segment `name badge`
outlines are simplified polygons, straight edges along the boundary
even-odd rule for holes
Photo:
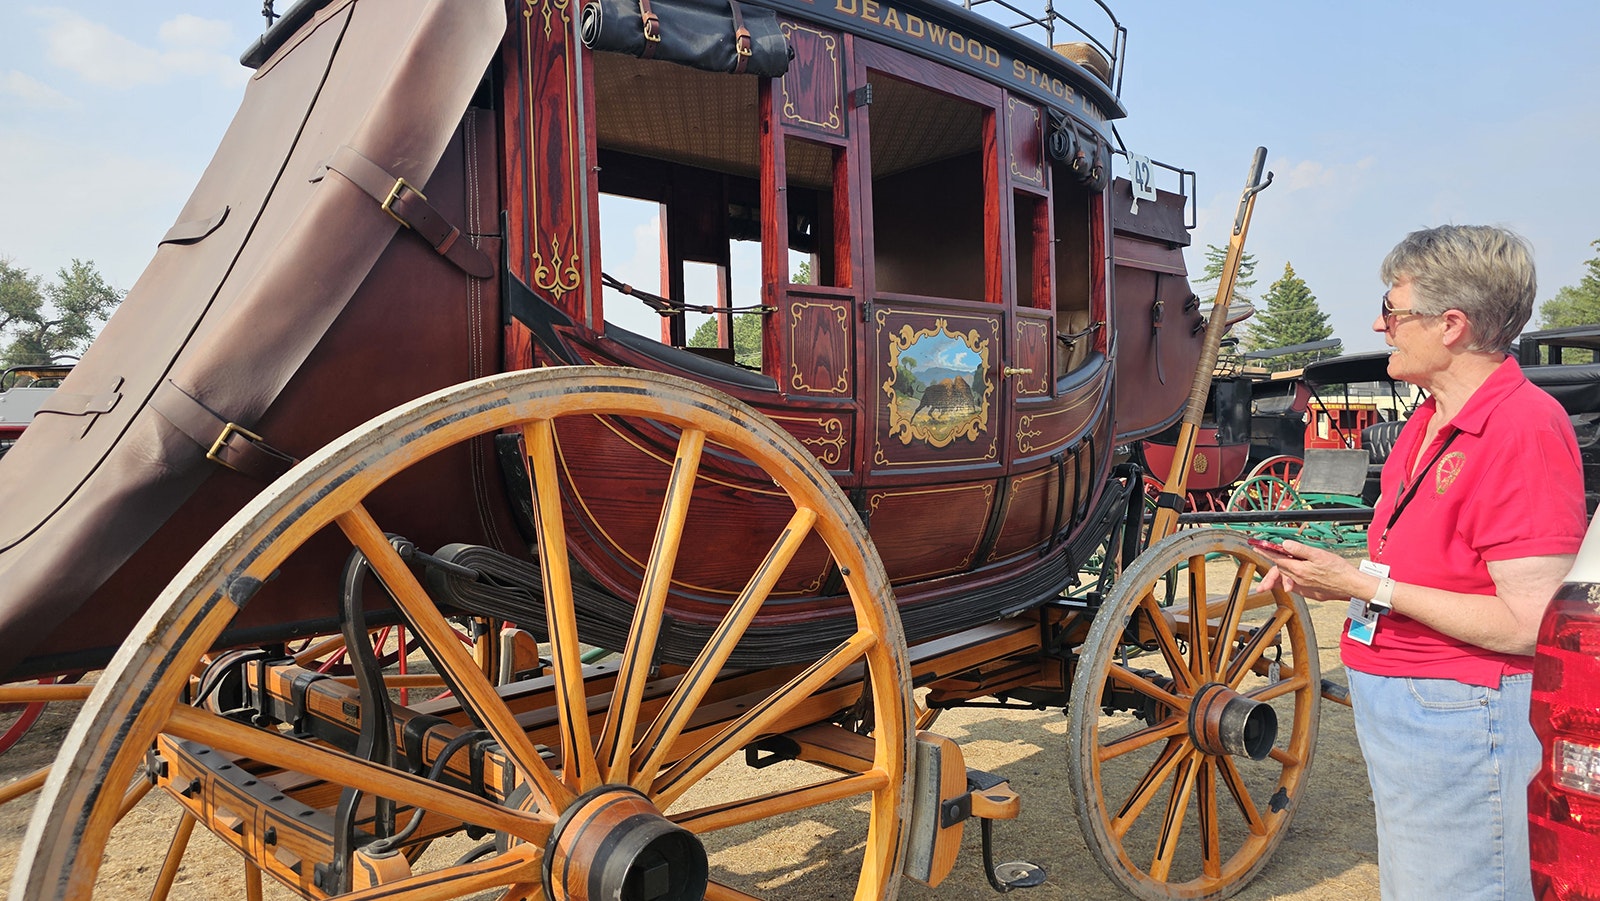
[[[1348,621],[1346,634],[1353,640],[1370,647],[1378,627],[1379,614],[1371,608],[1367,600],[1351,597],[1347,611]],[[1377,563],[1370,560],[1363,560],[1358,568],[1362,573],[1381,578],[1388,577],[1390,570],[1389,565]]]

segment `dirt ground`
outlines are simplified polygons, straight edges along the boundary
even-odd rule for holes
[[[1065,765],[1068,721],[1061,712],[970,710],[947,711],[935,729],[960,743],[969,765],[1008,777],[1024,799],[1020,820],[995,824],[995,861],[1028,860],[1046,869],[1049,878],[1042,886],[1013,893],[1014,897],[1036,901],[1129,898],[1101,872],[1079,832]],[[1241,899],[1285,898],[1306,901],[1358,901],[1378,898],[1375,834],[1363,767],[1348,708],[1324,701],[1309,787],[1288,835],[1258,877],[1235,896]],[[755,874],[772,897],[803,897],[808,901],[851,897],[853,874],[834,860],[852,840],[834,835],[832,826],[807,814],[763,827],[713,856],[713,865],[731,873]],[[166,851],[177,815],[175,805],[159,792],[152,792],[116,832],[116,853],[103,874],[97,898],[145,898]],[[218,839],[197,834],[172,897],[206,899],[243,896],[240,866]],[[969,823],[954,874],[937,890],[906,881],[899,896],[906,899],[976,899],[993,896],[981,870],[979,830]],[[0,785],[48,763],[66,730],[71,708],[50,712],[22,743],[0,757]],[[10,884],[32,803],[31,796],[0,808],[0,884]],[[1336,647],[1344,605],[1313,604],[1311,610],[1319,644],[1324,677],[1343,683]],[[458,847],[437,848],[439,854],[458,854],[468,846],[464,839]],[[266,897],[290,897],[270,884]]]

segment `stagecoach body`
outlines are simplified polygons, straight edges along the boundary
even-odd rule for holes
[[[114,320],[1,470],[3,630],[33,638],[6,644],[4,666],[17,676],[102,661],[181,561],[283,467],[273,456],[304,457],[342,431],[409,398],[476,376],[551,364],[623,365],[682,375],[718,387],[772,417],[807,445],[850,494],[886,563],[912,634],[925,636],[1024,609],[1059,593],[1089,551],[1071,538],[1106,525],[1104,489],[1117,446],[1175,421],[1197,353],[1199,314],[1183,273],[1184,197],[1133,204],[1126,181],[1112,182],[1109,122],[1124,114],[1107,78],[954,6],[864,8],[843,3],[771,8],[792,57],[779,77],[711,71],[582,46],[576,7],[557,4],[300,5],[251,52],[255,71],[244,105],[207,172]],[[633,501],[664,483],[657,436],[619,434],[600,423],[573,439],[569,489],[584,499],[578,562],[612,593],[632,597],[653,516]],[[644,288],[683,305],[729,309],[737,291],[760,305],[761,361],[754,371],[686,346],[686,310],[669,306],[646,335],[607,321],[639,301],[605,288],[604,203],[616,196],[659,205],[660,281]],[[490,440],[393,495],[398,529],[421,543],[465,540],[526,552],[526,505],[501,477],[507,455]],[[285,625],[326,627],[332,616],[286,571],[237,628],[258,641]],[[735,547],[701,555],[675,586],[685,628],[706,620],[736,591],[717,567],[746,564]],[[838,601],[821,568],[797,566],[784,586],[786,626],[826,623]],[[695,514],[765,523],[760,493],[726,472],[735,490]],[[428,246],[441,237],[400,224],[404,205],[422,196],[444,226],[460,230],[447,254]],[[716,288],[690,296],[685,270],[714,269]],[[640,478],[624,485],[585,473],[621,462]],[[759,250],[759,272],[729,268],[739,248]],[[394,217],[373,209],[403,179]],[[812,283],[790,280],[803,258]]]
[[[1112,177],[1124,30],[1100,3],[1104,40],[1047,15],[1044,42],[946,2],[623,0],[303,0],[245,53],[251,84],[215,158],[119,311],[0,466],[0,668],[10,680],[108,667],[57,764],[23,853],[25,896],[79,897],[121,806],[111,795],[144,774],[267,874],[312,899],[379,884],[417,889],[412,852],[466,824],[501,836],[438,876],[464,892],[509,884],[511,897],[577,898],[638,877],[667,897],[700,897],[701,833],[857,794],[868,800],[855,897],[893,897],[901,872],[935,884],[950,870],[963,818],[1015,816],[1015,798],[966,773],[954,743],[915,731],[938,709],[992,696],[1073,708],[1079,818],[1104,870],[1142,897],[1224,896],[1249,880],[1288,829],[1316,734],[1317,651],[1299,598],[1249,589],[1262,566],[1239,538],[1190,534],[1111,581],[1139,549],[1139,480],[1123,449],[1176,423],[1194,384],[1207,323],[1185,277],[1188,172],[1167,193]],[[359,668],[343,681],[307,670],[297,641],[340,632],[357,658],[368,626],[402,620],[425,646],[454,698],[398,705]],[[832,782],[686,811],[672,804],[734,754],[809,762],[844,775]],[[522,626],[540,642],[526,678],[493,685],[447,624],[455,614]],[[617,278],[633,249],[607,222],[649,209],[649,280]],[[1153,828],[1134,822],[1174,771],[1173,808]],[[1177,824],[1199,816],[1201,838],[1187,863],[1173,864]],[[1235,566],[1220,594],[1174,571]],[[1108,774],[1121,769],[1136,797],[1116,814]],[[757,360],[732,334],[757,321]],[[1126,663],[1130,646],[1160,654],[1153,668]],[[1217,830],[1219,797],[1245,815]],[[1236,762],[1266,766],[1253,789]],[[1273,745],[1269,705],[1289,727]]]

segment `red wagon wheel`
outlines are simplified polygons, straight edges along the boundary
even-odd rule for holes
[[[1297,486],[1303,466],[1302,458],[1291,455],[1276,455],[1263,460],[1250,470],[1244,481],[1248,481],[1261,476],[1272,476],[1292,486]]]
[[[155,603],[106,671],[69,736],[29,826],[14,887],[31,900],[90,897],[127,783],[144,773],[168,774],[161,762],[200,752],[247,761],[253,785],[265,770],[350,788],[447,822],[473,824],[500,837],[484,851],[414,874],[396,854],[368,898],[439,899],[502,889],[511,897],[584,897],[562,888],[564,880],[643,879],[670,897],[746,897],[726,884],[736,878],[709,868],[705,845],[751,832],[760,841],[769,818],[802,810],[831,817],[860,833],[845,858],[859,901],[896,896],[906,841],[912,712],[910,671],[893,593],[863,525],[837,483],[802,445],[763,416],[724,395],[685,380],[615,368],[576,367],[504,374],[446,389],[379,417],[327,446],[270,487],[209,541]],[[301,735],[242,722],[182,703],[190,672],[259,585],[308,539],[325,528],[335,530],[363,552],[457,689],[461,704],[492,740],[501,777],[484,780],[504,801],[355,757]],[[443,448],[508,428],[524,437],[533,492],[550,652],[548,724],[534,735],[481,671],[363,503],[384,482]],[[643,418],[681,434],[660,514],[630,633],[602,693],[587,694],[566,545],[568,537],[559,468],[562,422],[592,416]],[[701,452],[741,457],[763,471],[793,506],[760,564],[690,664],[660,675],[655,668],[667,595],[689,505],[705,481],[698,476]],[[715,702],[725,662],[801,545],[820,540],[849,599],[855,631],[810,664],[737,677],[735,702]],[[799,732],[810,742],[832,742],[823,768],[796,761],[798,784],[731,778],[724,766],[761,738]],[[287,846],[293,823],[280,821],[273,836],[246,834],[248,872],[309,880],[311,866],[286,871],[274,856],[315,851]],[[870,735],[828,723],[844,708],[871,711]],[[221,816],[206,810],[218,832],[253,828]],[[692,535],[712,548],[734,537]]]
[[[29,731],[42,715],[49,701],[40,700],[20,700],[0,703],[0,755],[9,750]],[[29,685],[42,686],[75,683],[80,676],[74,674],[62,677],[46,676],[28,683],[14,683],[8,686],[25,695]]]

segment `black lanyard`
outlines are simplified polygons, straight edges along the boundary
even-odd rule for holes
[[[1407,490],[1405,486],[1405,479],[1401,480],[1402,494],[1380,536],[1375,557],[1381,558],[1389,532],[1404,510],[1413,498],[1424,479],[1424,475],[1438,463],[1453,440],[1461,433],[1459,429],[1453,429],[1434,456],[1420,470],[1415,470],[1416,476]]]

